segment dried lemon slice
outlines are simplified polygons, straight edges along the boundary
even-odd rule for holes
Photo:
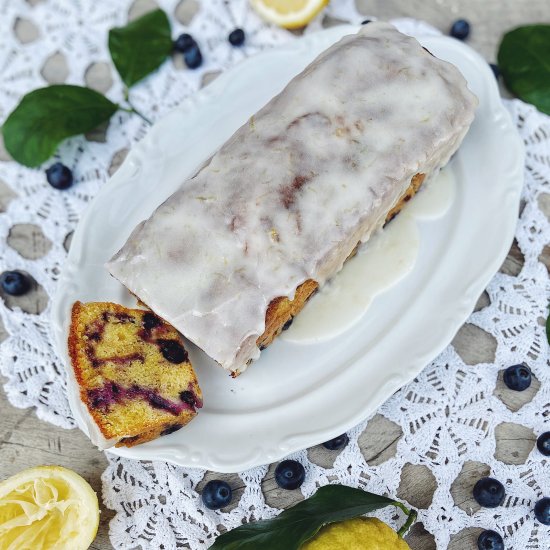
[[[252,5],[263,18],[268,21],[289,29],[298,28],[305,26],[327,5],[329,0],[251,0]]]
[[[96,535],[99,522],[99,511],[97,495],[83,478],[71,470],[56,466],[41,466],[22,471],[0,483],[0,550],[84,550],[89,547]]]

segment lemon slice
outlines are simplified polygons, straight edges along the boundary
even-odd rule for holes
[[[99,522],[99,511],[97,495],[83,478],[71,470],[56,466],[42,466],[22,471],[0,483],[0,550],[84,550],[89,547],[96,535]]]
[[[260,15],[266,20],[285,28],[291,29],[303,27],[307,24],[328,4],[329,0],[251,0],[252,5]]]

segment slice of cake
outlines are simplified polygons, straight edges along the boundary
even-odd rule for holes
[[[193,419],[202,404],[202,394],[179,332],[150,311],[126,308],[114,303],[86,303],[76,302],[73,306],[68,346],[75,377],[80,389],[80,397],[104,439],[119,446],[133,446],[176,431]]]

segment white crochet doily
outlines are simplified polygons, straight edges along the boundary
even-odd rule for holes
[[[367,420],[349,432],[350,443],[338,456],[332,468],[324,468],[309,461],[305,450],[292,456],[304,464],[307,474],[301,493],[309,497],[321,484],[339,482],[395,496],[404,464],[426,465],[438,482],[431,506],[419,514],[426,530],[434,535],[439,549],[447,548],[451,535],[467,527],[494,528],[506,535],[506,548],[550,548],[550,531],[532,520],[533,502],[550,493],[549,463],[535,448],[523,466],[507,465],[495,459],[495,427],[504,421],[530,427],[536,435],[550,428],[550,374],[548,349],[543,321],[547,316],[550,291],[547,269],[538,259],[545,245],[550,242],[550,223],[538,206],[550,194],[550,119],[519,101],[506,102],[527,147],[523,207],[515,236],[526,261],[517,277],[497,273],[488,287],[490,305],[472,315],[468,321],[493,335],[497,343],[495,363],[467,366],[450,346],[411,383],[386,402],[378,412],[403,429],[394,457],[375,467],[366,463],[356,440],[368,424]],[[13,162],[0,162],[0,178],[18,194],[0,215],[0,271],[19,268],[30,273],[51,297],[66,254],[63,243],[75,226],[84,207],[108,177],[117,158],[148,129],[138,117],[118,113],[110,123],[105,142],[90,141],[80,136],[63,143],[57,156],[74,170],[78,184],[62,194],[46,185],[43,172],[25,169]],[[228,513],[206,511],[195,488],[206,472],[158,463],[144,463],[109,456],[110,465],[103,475],[104,504],[117,511],[109,529],[114,548],[126,549],[141,545],[143,549],[207,548],[221,531],[238,526],[242,521],[275,516],[279,511],[266,504],[260,485],[268,466],[240,473],[244,490],[237,507]],[[65,57],[68,71],[66,82],[83,84],[90,64],[109,61],[105,38],[109,28],[124,24],[133,1],[47,0],[33,6],[34,2],[0,2],[0,122],[8,115],[23,94],[46,83],[40,69],[56,51]],[[178,22],[180,0],[161,0],[157,3],[170,15],[174,36],[187,29],[199,39],[206,63],[198,70],[190,71],[170,62],[132,91],[133,102],[149,117],[154,120],[201,86],[206,75],[226,68],[245,56],[294,38],[293,34],[263,24],[249,8],[247,0],[204,0],[188,27]],[[67,428],[74,427],[65,393],[64,371],[50,344],[49,306],[38,316],[10,309],[0,300],[0,318],[10,336],[0,347],[0,365],[9,401],[17,407],[35,407],[40,418]],[[494,476],[506,483],[508,498],[496,512],[484,508],[471,516],[455,506],[449,489],[467,460],[486,463]],[[513,413],[493,394],[498,372],[505,365],[527,362],[541,385],[533,400]],[[53,245],[46,255],[36,260],[25,259],[5,243],[12,225],[24,223],[37,224]],[[357,23],[362,19],[351,0],[333,0],[327,13],[334,18]],[[225,37],[235,26],[246,28],[247,39],[245,48],[229,48]],[[400,20],[399,27],[410,34],[438,32],[417,21]],[[34,40],[22,43],[13,30],[19,25],[35,26]],[[116,102],[122,99],[122,86],[113,71],[113,84],[106,94]],[[391,511],[382,511],[378,516],[394,525]],[[308,26],[307,33],[321,28],[321,17]]]

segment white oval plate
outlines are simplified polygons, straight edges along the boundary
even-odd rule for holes
[[[420,36],[420,42],[437,56],[458,65],[480,102],[474,123],[451,165],[457,181],[457,195],[448,213],[439,220],[420,222],[420,249],[415,267],[405,278],[374,301],[365,317],[347,332],[327,342],[305,346],[277,340],[246,373],[234,380],[190,344],[189,349],[206,402],[196,419],[180,431],[133,448],[111,449],[115,454],[136,459],[153,459],[223,472],[235,472],[281,459],[286,454],[336,437],[374,412],[382,403],[417,374],[446,347],[474,307],[475,302],[507,254],[516,224],[523,171],[523,147],[507,112],[503,108],[493,76],[486,62],[471,49],[452,38]],[[70,308],[74,301],[106,300],[136,306],[130,295],[102,266],[122,245],[135,225],[145,218],[228,139],[234,131],[299,73],[314,57],[344,35],[358,31],[354,26],[341,26],[313,34],[247,60],[222,75],[153,126],[145,138],[133,148],[119,170],[100,191],[77,228],[53,305],[53,327],[59,352],[69,366],[66,345]],[[85,415],[72,382],[69,393],[72,409],[79,426],[86,432]]]

